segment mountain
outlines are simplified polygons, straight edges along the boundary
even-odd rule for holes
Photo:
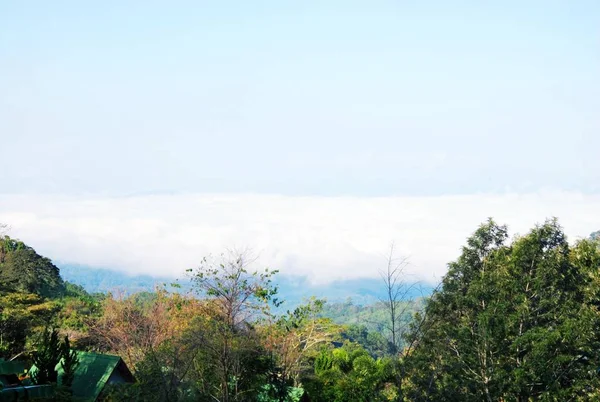
[[[38,254],[33,248],[18,240],[10,238],[9,236],[0,237],[0,290],[5,290],[11,292],[20,292],[36,294],[45,297],[57,297],[62,295],[65,290],[65,285],[59,274],[59,269],[53,264],[51,260]]]
[[[156,287],[174,282],[174,278],[162,277],[156,277],[148,275],[129,275],[125,273],[114,270],[101,268],[96,268],[84,265],[74,264],[59,264],[60,273],[64,280],[82,286],[88,293],[105,293],[109,292],[118,293],[123,293],[127,295],[140,292],[147,292],[155,290]]]
[[[285,299],[283,309],[291,309],[303,303],[304,300],[313,296],[326,299],[330,303],[338,303],[351,301],[354,305],[364,305],[376,303],[385,296],[381,278],[368,278],[339,280],[324,284],[312,284],[306,277],[283,275],[279,274],[276,281],[279,292]],[[104,292],[121,292],[127,294],[154,290],[158,286],[175,282],[174,278],[144,275],[138,275],[132,276],[118,271],[73,264],[59,264],[61,274],[66,281],[83,286],[89,293]],[[432,285],[424,284],[411,287],[408,297],[417,298],[431,293]],[[191,290],[191,284],[187,278],[181,278],[177,281],[182,287],[183,291]]]
[[[280,292],[285,298],[287,303],[295,305],[300,304],[304,298],[312,296],[320,298],[325,298],[329,304],[334,303],[349,303],[360,306],[374,304],[385,298],[385,290],[381,278],[365,278],[338,280],[323,284],[311,284],[307,277],[287,276],[282,275],[279,279],[278,284]],[[429,295],[434,288],[429,284],[409,283],[406,285],[410,288],[407,293],[407,298],[416,298]]]

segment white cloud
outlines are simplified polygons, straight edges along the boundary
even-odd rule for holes
[[[507,223],[512,233],[524,233],[533,225],[554,216],[559,218],[571,240],[588,235],[592,231],[600,229],[600,196],[558,192],[533,194],[477,195],[425,197],[393,197],[371,198],[341,197],[298,197],[271,195],[163,195],[120,198],[104,198],[26,195],[0,195],[0,221],[11,225],[11,235],[20,238],[54,260],[117,268],[132,273],[175,275],[194,265],[207,253],[219,253],[230,246],[249,247],[259,254],[259,263],[289,274],[307,275],[313,282],[325,282],[333,279],[375,276],[385,262],[383,258],[390,241],[395,241],[400,253],[410,258],[412,275],[420,279],[439,279],[446,272],[446,263],[456,258],[465,239],[487,217],[493,217],[500,223]]]

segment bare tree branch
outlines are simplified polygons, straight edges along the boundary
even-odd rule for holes
[[[381,277],[384,284],[385,296],[379,300],[386,308],[389,320],[386,326],[390,332],[391,340],[396,353],[400,346],[402,327],[402,318],[411,306],[408,296],[417,284],[408,285],[405,280],[406,276],[405,270],[409,263],[407,257],[395,257],[395,244],[391,243],[387,259],[387,264],[385,268],[379,271]]]

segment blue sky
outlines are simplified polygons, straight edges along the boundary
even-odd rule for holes
[[[600,99],[600,3],[593,1],[502,1],[492,5],[474,1],[303,1],[143,2],[13,1],[0,4],[0,135],[2,139],[1,171],[5,171],[1,193],[97,194],[110,196],[155,193],[277,193],[295,195],[335,195],[368,196],[533,192],[546,188],[591,193],[599,193]]]
[[[260,255],[260,263],[322,283],[340,278],[376,277],[390,242],[395,241],[400,254],[409,257],[411,276],[432,281],[439,280],[469,234],[489,216],[509,225],[512,233],[523,233],[547,217],[558,216],[572,241],[599,229],[600,191],[600,2],[596,1],[421,1],[110,1],[55,1],[0,1],[0,221],[11,226],[11,235],[19,237],[53,260],[160,275],[180,273],[209,253],[219,253],[229,247],[250,247]]]

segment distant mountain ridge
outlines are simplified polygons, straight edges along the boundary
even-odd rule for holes
[[[289,309],[301,304],[304,300],[312,296],[320,298],[326,298],[328,302],[346,302],[350,300],[356,305],[365,305],[375,303],[385,296],[382,280],[378,278],[366,278],[338,280],[325,284],[311,284],[306,277],[284,275],[278,274],[276,283],[279,289],[279,293],[285,297],[284,309]],[[156,287],[176,282],[182,286],[182,291],[191,290],[191,284],[187,278],[176,279],[165,277],[145,275],[130,275],[114,270],[74,264],[58,264],[60,273],[66,281],[82,286],[90,293],[103,292],[121,292],[125,294],[131,294],[146,291],[153,291]],[[429,295],[433,288],[430,284],[414,285],[406,297],[416,298]]]
[[[351,301],[354,305],[367,305],[375,303],[385,297],[381,279],[377,278],[366,278],[338,280],[324,284],[311,284],[307,277],[285,275],[279,274],[276,281],[281,295],[285,295],[285,308],[292,308],[302,303],[304,299],[313,296],[326,299],[331,303],[338,303]],[[126,294],[148,291],[152,291],[158,286],[178,282],[184,291],[190,290],[191,286],[187,278],[181,278],[177,280],[168,277],[145,275],[131,275],[112,269],[91,267],[86,265],[63,263],[55,263],[60,269],[60,273],[64,280],[82,286],[90,293],[122,292]],[[429,295],[435,287],[430,284],[416,285],[407,295],[408,298],[416,298]],[[600,230],[589,234],[589,239],[600,239]]]
[[[156,287],[165,284],[169,284],[175,281],[173,278],[163,277],[156,277],[149,275],[131,275],[111,269],[105,268],[97,268],[84,265],[74,264],[66,264],[56,263],[59,267],[61,276],[67,281],[81,286],[87,291],[91,293],[123,292],[127,294],[149,291],[153,291]]]

